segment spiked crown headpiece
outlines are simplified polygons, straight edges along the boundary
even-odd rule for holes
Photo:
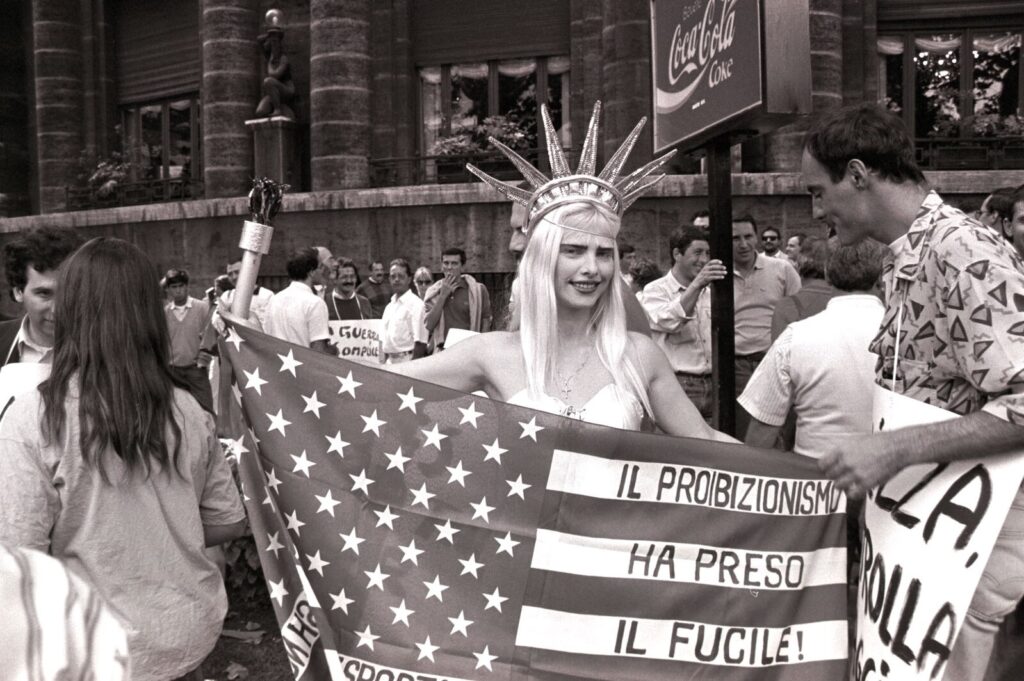
[[[584,202],[600,205],[619,216],[649,188],[661,180],[665,174],[652,175],[676,153],[674,149],[621,178],[620,174],[646,122],[646,117],[641,119],[612,156],[603,170],[596,175],[598,129],[602,102],[596,101],[587,131],[578,167],[574,174],[569,167],[546,105],[541,106],[542,119],[552,174],[550,179],[514,151],[494,138],[490,138],[491,144],[500,150],[516,167],[533,189],[525,189],[496,179],[470,164],[466,164],[469,171],[511,200],[526,207],[527,222],[523,230],[530,230],[545,214],[558,207],[569,203]]]

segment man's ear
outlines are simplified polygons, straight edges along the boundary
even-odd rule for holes
[[[863,162],[859,159],[854,158],[849,161],[846,168],[846,173],[850,178],[852,183],[856,189],[866,189],[868,184],[868,179],[871,172]]]
[[[20,304],[24,302],[24,288],[17,287],[12,290],[12,295],[15,301]]]
[[[671,256],[673,264],[676,262],[677,258],[681,256],[682,254],[679,248],[671,248]]]

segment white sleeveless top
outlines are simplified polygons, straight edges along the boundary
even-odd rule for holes
[[[628,430],[639,430],[643,413],[642,404],[629,392],[621,389],[613,383],[609,383],[595,393],[581,409],[577,409],[545,393],[540,400],[531,400],[526,389],[519,391],[506,402],[513,404],[581,420],[590,423]]]

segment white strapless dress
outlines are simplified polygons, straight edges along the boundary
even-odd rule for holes
[[[556,398],[545,394],[540,400],[530,400],[527,390],[521,390],[509,399],[507,403],[578,419],[590,423],[628,430],[639,430],[641,424],[643,411],[641,403],[630,393],[621,389],[613,383],[609,383],[595,393],[585,405],[578,410]]]

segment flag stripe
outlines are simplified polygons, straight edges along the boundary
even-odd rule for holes
[[[742,474],[705,467],[667,463],[652,463],[612,460],[582,453],[555,449],[548,479],[548,489],[603,499],[630,499],[635,502],[693,506],[773,516],[822,516],[845,510],[845,498],[832,481],[823,479],[811,480]]]
[[[846,584],[846,555],[843,549],[823,549],[811,552],[788,552],[764,553],[694,544],[670,543],[642,539],[624,540],[585,537],[538,529],[531,564],[533,568],[595,577],[675,581],[743,589],[796,590],[804,587],[831,584]]]
[[[717,666],[766,667],[782,664],[846,659],[847,625],[845,620],[824,621],[779,628],[749,627],[726,627],[684,620],[626,619],[615,617],[589,615],[523,606],[515,645],[588,655],[620,655],[703,663]],[[633,647],[629,645],[630,636],[634,641]],[[645,653],[630,652],[643,649]]]

